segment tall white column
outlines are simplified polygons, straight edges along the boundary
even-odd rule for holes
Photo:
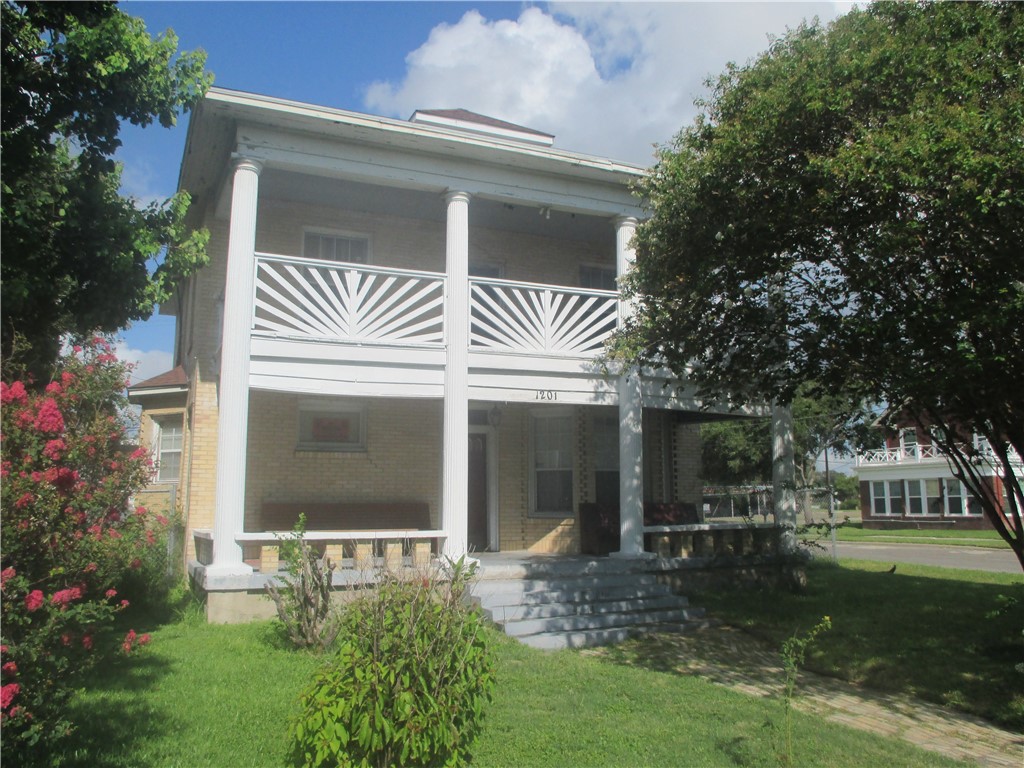
[[[615,555],[623,557],[636,557],[644,554],[643,531],[643,459],[641,378],[639,368],[635,367],[623,371],[617,383],[619,415],[620,549]],[[637,220],[631,217],[616,218],[616,251],[617,273],[620,278],[627,273],[635,261],[635,252],[630,244],[636,229]],[[620,321],[628,318],[632,311],[632,306],[620,300]]]
[[[448,557],[457,558],[466,553],[468,546],[468,361],[469,333],[468,210],[470,195],[464,192],[452,191],[447,194],[446,265],[446,315],[447,350],[444,383],[442,526],[446,534],[444,552]]]
[[[222,331],[221,365],[218,394],[218,436],[214,524],[213,563],[210,570],[220,573],[246,573],[252,570],[243,562],[242,548],[234,539],[244,528],[244,512],[250,357],[250,336],[255,266],[254,256],[259,174],[262,167],[258,161],[243,158],[236,161],[233,180]]]
[[[795,490],[795,467],[793,437],[792,410],[789,406],[781,406],[773,401],[771,411],[772,441],[772,471],[774,510],[777,524],[781,530],[780,547],[783,554],[792,553],[796,548],[796,524],[797,516]]]

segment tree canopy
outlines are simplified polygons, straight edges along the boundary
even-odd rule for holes
[[[27,364],[41,371],[56,359],[61,334],[117,331],[130,321],[148,318],[158,303],[167,299],[176,283],[204,260],[205,232],[188,232],[183,221],[190,199],[182,192],[165,202],[144,205],[120,193],[121,171],[113,156],[120,144],[118,134],[122,120],[142,127],[155,122],[172,127],[179,112],[200,100],[213,78],[204,72],[205,53],[176,53],[177,39],[170,30],[154,40],[140,21],[107,2],[67,3],[2,2],[2,169],[2,329],[3,354],[9,355],[19,333],[29,344]]]
[[[744,66],[731,66],[714,82],[697,119],[659,153],[658,162],[639,187],[652,215],[636,232],[637,262],[628,287],[639,307],[618,343],[618,353],[636,361],[666,363],[697,386],[703,395],[740,403],[770,398],[788,403],[803,384],[886,405],[935,432],[960,475],[1024,563],[1021,470],[1009,451],[1024,454],[1024,273],[1020,252],[1024,225],[1024,6],[1014,3],[881,3],[851,11],[828,26],[806,24],[773,41],[766,53]],[[989,440],[1010,499],[1003,510],[981,481],[982,457],[961,438],[972,430]]]

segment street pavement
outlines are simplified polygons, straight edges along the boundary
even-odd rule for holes
[[[891,564],[908,563],[942,567],[995,572],[1014,573],[1024,576],[1016,557],[1010,549],[991,549],[976,547],[923,544],[870,543],[864,542],[836,542],[837,557],[893,563]],[[831,544],[824,540],[825,551],[816,551],[816,557],[832,557]]]

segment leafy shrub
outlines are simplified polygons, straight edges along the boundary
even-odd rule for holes
[[[338,656],[319,673],[301,701],[302,713],[292,727],[292,762],[304,766],[465,766],[494,685],[493,660],[480,614],[464,602],[473,570],[463,560],[450,564],[449,573],[407,580],[383,571],[374,593],[350,604],[345,612]]]
[[[148,481],[151,463],[146,450],[123,448],[126,367],[115,358],[108,342],[98,336],[58,360],[53,379],[45,388],[36,388],[31,380],[10,372],[0,386],[3,443],[0,470],[4,486],[0,522],[3,545],[0,581],[2,680],[0,712],[3,728],[2,757],[16,764],[58,742],[72,727],[65,714],[67,701],[86,670],[114,652],[129,652],[149,639],[132,631],[122,638],[113,637],[114,616],[129,605],[124,590],[146,563],[160,558],[164,520],[130,504],[132,495]]]
[[[285,564],[286,577],[283,585],[279,586],[272,581],[267,583],[265,589],[275,604],[280,621],[293,644],[297,647],[325,648],[331,645],[338,634],[339,624],[331,614],[330,603],[332,576],[334,565],[325,557],[321,558],[303,538],[306,523],[304,514],[299,517],[290,538],[282,541],[280,548],[281,561]]]

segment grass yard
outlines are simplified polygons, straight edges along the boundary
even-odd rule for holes
[[[473,766],[779,766],[785,742],[781,701],[744,696],[693,677],[618,664],[605,658],[574,652],[543,653],[496,635],[498,687],[474,753]],[[213,627],[194,620],[154,629],[153,642],[139,657],[106,669],[74,703],[73,716],[84,725],[61,765],[100,768],[183,766],[191,767],[281,766],[286,747],[287,725],[296,708],[296,699],[322,658],[284,648],[270,623]],[[801,766],[952,766],[958,764],[909,745],[794,713],[794,764]]]
[[[882,690],[902,692],[972,713],[1019,731],[1024,731],[1024,673],[1014,667],[1024,661],[1024,579],[1018,574],[985,573],[900,564],[898,573],[888,573],[888,564],[841,559],[839,567],[825,563],[812,565],[808,570],[809,586],[804,594],[773,592],[768,600],[764,592],[754,590],[707,593],[694,599],[712,614],[742,628],[776,648],[795,632],[804,633],[826,615],[831,617],[834,628],[820,637],[806,658],[810,669]],[[1017,601],[1014,607],[990,618],[1001,606],[1000,594]]]
[[[1002,549],[1009,547],[995,530],[918,529],[885,529],[879,530],[863,528],[861,523],[855,522],[836,528],[837,541],[891,543],[928,543],[949,546],[963,546]],[[824,535],[827,541],[829,535],[827,530]]]

